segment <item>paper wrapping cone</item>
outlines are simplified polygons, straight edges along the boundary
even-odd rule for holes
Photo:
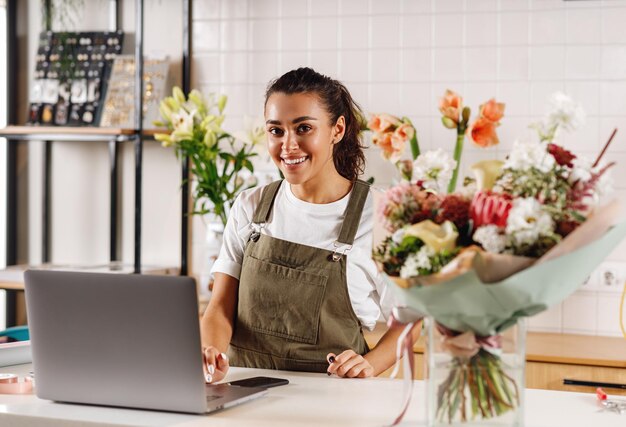
[[[619,208],[613,203],[597,213],[537,261],[527,258],[465,251],[463,257],[448,271],[420,278],[402,279],[385,276],[393,285],[399,304],[433,317],[448,328],[459,332],[472,331],[479,335],[493,335],[512,325],[522,316],[532,316],[561,301],[573,293],[588,276],[623,239],[626,235],[626,222],[610,227]],[[471,256],[471,264],[466,263]]]

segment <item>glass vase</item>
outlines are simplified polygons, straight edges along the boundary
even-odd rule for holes
[[[476,338],[468,333],[460,340],[471,344],[472,350],[451,343],[450,338],[459,335],[439,325],[431,317],[426,322],[426,344],[425,353],[427,398],[426,403],[428,426],[523,426],[525,375],[525,345],[526,333],[525,320],[520,318],[515,325],[495,336]]]
[[[212,221],[205,221],[206,231],[205,241],[202,250],[202,260],[199,281],[199,292],[206,297],[210,297],[212,293],[212,286],[213,278],[210,272],[212,267],[219,255],[223,241],[224,226],[220,220],[214,217]]]

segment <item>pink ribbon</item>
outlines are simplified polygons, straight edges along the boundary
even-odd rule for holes
[[[391,425],[396,426],[402,421],[408,409],[412,396],[414,381],[413,382],[415,364],[413,354],[414,339],[412,333],[414,328],[420,325],[423,318],[420,318],[412,322],[407,323],[403,323],[397,320],[392,313],[388,321],[388,326],[391,327],[395,326],[406,325],[398,339],[396,357],[396,365],[390,377],[395,378],[399,370],[399,361],[404,357],[403,368],[404,366],[404,395],[400,412]]]
[[[471,331],[460,333],[447,328],[441,324],[437,324],[437,330],[443,335],[442,342],[442,348],[450,353],[455,357],[468,359],[475,355],[482,348],[487,348],[498,349],[502,347],[501,335],[485,336],[477,336]]]

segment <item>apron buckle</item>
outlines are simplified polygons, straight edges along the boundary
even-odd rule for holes
[[[250,226],[253,230],[249,237],[249,241],[251,240],[255,242],[259,240],[261,234],[261,230],[265,227],[265,223],[258,223],[260,224],[255,223],[251,223]]]
[[[342,257],[344,255],[352,249],[353,245],[347,244],[343,244],[336,241],[333,244],[334,248],[335,248],[331,256],[331,260],[334,262],[338,262]]]

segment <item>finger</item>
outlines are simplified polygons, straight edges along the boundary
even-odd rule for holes
[[[359,355],[355,355],[355,356],[344,363],[337,369],[337,375],[341,377],[346,377],[348,372],[355,366],[363,361],[363,357]]]
[[[329,356],[327,358],[330,364],[327,370],[328,375],[336,374],[338,369],[348,360],[352,357],[356,356],[355,352],[351,350],[347,350],[338,355],[334,355],[333,353],[329,353]]]
[[[216,358],[216,365],[217,369],[221,371],[225,371],[228,370],[229,366],[229,360],[228,356],[224,353],[219,353]]]
[[[369,378],[374,376],[374,369],[371,365],[367,364],[369,365],[364,369],[362,370],[358,376],[360,378]]]
[[[332,353],[328,353],[328,355],[326,357],[327,360],[329,364],[330,364],[334,363],[336,356],[336,354]]]
[[[353,351],[354,350],[346,350],[334,358],[336,363],[340,365],[344,363],[352,358],[358,354]]]
[[[362,376],[363,372],[367,370],[367,368],[371,366],[370,365],[368,361],[364,359],[359,363],[358,363],[349,370],[348,371],[345,376],[349,378],[354,378],[359,377],[363,378],[365,376]]]
[[[206,382],[210,383],[213,379],[213,375],[215,374],[215,367],[217,351],[212,347],[204,348],[203,352],[205,364],[204,369],[205,367],[205,378]]]

